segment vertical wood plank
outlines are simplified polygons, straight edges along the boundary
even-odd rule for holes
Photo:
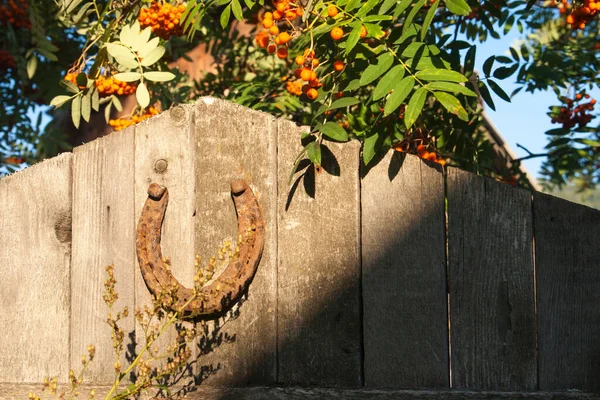
[[[383,386],[440,388],[449,387],[448,323],[447,314],[445,219],[444,204],[444,178],[442,173],[414,156],[405,156],[392,151],[361,180],[364,321],[365,385],[373,387]]]
[[[69,312],[70,302],[69,281],[71,246],[71,154],[67,153],[31,167],[0,180],[0,276],[0,306],[3,311],[0,315],[0,382],[41,382],[45,376],[56,376],[63,381],[67,378],[69,363]]]
[[[324,153],[335,155],[336,162],[324,162],[326,169],[337,170],[338,176],[323,172],[315,177],[311,172],[303,178],[309,193],[301,183],[291,190],[294,196],[290,199],[288,179],[296,157],[301,152],[300,135],[303,129],[280,119],[278,131],[278,180],[279,184],[278,207],[278,325],[279,382],[287,384],[356,386],[361,384],[360,256],[359,147],[357,142],[342,144],[326,142],[330,152]],[[308,195],[314,191],[314,197]]]
[[[197,156],[196,165],[196,251],[206,263],[211,256],[216,256],[225,239],[231,240],[234,245],[237,240],[237,218],[230,191],[230,185],[233,180],[242,178],[248,181],[260,203],[265,220],[265,242],[263,254],[256,274],[248,290],[247,299],[239,306],[234,307],[237,318],[227,322],[217,335],[216,341],[224,339],[222,343],[202,343],[203,351],[213,348],[208,354],[202,355],[199,361],[199,372],[216,371],[206,382],[212,385],[270,384],[276,381],[276,258],[277,253],[276,232],[276,203],[277,199],[276,156],[277,132],[274,118],[268,114],[254,111],[236,104],[212,98],[203,98],[196,103],[195,134]],[[209,329],[214,330],[214,324],[209,324]]]
[[[147,191],[150,184],[154,182],[166,186],[169,192],[169,202],[163,223],[161,245],[163,256],[171,258],[171,271],[181,284],[193,288],[194,264],[194,197],[195,179],[194,170],[195,148],[193,132],[193,105],[179,105],[137,125],[135,135],[134,210],[135,214],[134,229],[137,225],[143,206],[148,196]],[[151,296],[143,280],[136,258],[135,279],[135,306],[142,308],[146,305],[151,306]],[[165,333],[158,341],[157,346],[164,350],[171,344],[176,333],[172,330],[170,334]],[[138,324],[136,333],[138,344],[144,345],[143,333]]]
[[[448,282],[450,289],[451,363],[453,387],[472,389],[515,390],[532,390],[536,388],[536,333],[534,299],[532,236],[531,193],[450,167],[448,171]]]
[[[539,344],[539,386],[540,390],[575,389],[596,392],[600,390],[600,339],[600,211],[543,194],[535,193],[533,201],[534,207],[534,226]]]
[[[71,342],[72,368],[78,371],[81,367],[80,356],[88,354],[87,348],[92,343],[96,348],[96,356],[86,371],[85,380],[100,384],[111,384],[114,380],[113,364],[116,360],[111,337],[111,329],[106,322],[109,309],[103,300],[104,282],[107,277],[105,267],[112,264],[117,282],[115,289],[119,295],[112,312],[113,317],[126,306],[130,309],[130,317],[122,320],[119,324],[126,334],[134,332],[133,306],[134,302],[135,234],[133,201],[134,163],[134,127],[118,132],[73,149],[73,240],[71,281],[72,303]],[[125,346],[131,337],[125,336]],[[125,353],[120,360],[125,365]]]

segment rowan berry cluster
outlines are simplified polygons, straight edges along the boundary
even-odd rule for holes
[[[121,130],[136,124],[153,116],[158,114],[159,111],[153,107],[148,107],[142,115],[135,115],[130,118],[111,119],[108,124],[113,127],[115,131]]]
[[[288,0],[280,0],[274,2],[275,10],[272,12],[265,12],[261,21],[262,25],[265,30],[258,32],[255,40],[259,47],[266,48],[268,53],[272,54],[276,53],[278,58],[286,59],[288,55],[288,44],[292,38],[293,32],[286,30],[281,31],[278,23],[283,23],[287,26],[294,27],[292,21],[303,14],[302,8],[292,6]]]
[[[566,16],[566,22],[570,24],[572,29],[584,29],[587,23],[594,19],[600,9],[600,1],[588,0],[584,0],[583,4],[578,6],[574,7],[570,15]]]
[[[19,165],[23,163],[25,161],[24,158],[20,157],[9,156],[3,160],[5,162],[3,163],[14,165]]]
[[[151,27],[153,33],[157,36],[167,41],[172,36],[181,36],[183,33],[183,28],[181,24],[181,17],[186,8],[186,6],[182,4],[178,5],[172,5],[168,3],[152,2],[149,8],[141,8],[138,18],[141,28]]]
[[[289,92],[298,96],[304,94],[311,100],[317,99],[318,93],[318,88],[324,85],[319,80],[315,70],[319,65],[319,61],[315,56],[314,50],[306,49],[303,54],[296,57],[295,62],[298,66],[294,73],[294,77],[298,80],[286,83],[286,88]]]
[[[118,80],[113,77],[105,77],[100,75],[96,81],[96,86],[100,95],[106,96],[113,95],[129,95],[135,93],[137,85],[125,82]]]
[[[436,152],[429,152],[425,144],[422,143],[416,146],[416,153],[418,157],[427,160],[437,163],[443,166],[447,164],[446,159],[440,158]],[[410,148],[412,144],[405,142],[394,147],[395,150],[401,152],[408,152],[412,153]]]
[[[578,93],[575,97],[575,99],[565,98],[563,100],[564,106],[559,107],[558,112],[551,114],[552,118],[551,123],[560,123],[564,129],[570,129],[576,126],[585,127],[594,117],[587,112],[593,111],[596,103],[596,99],[590,99],[590,101],[585,103],[581,103],[575,106],[575,102],[584,98],[589,99],[590,95]]]
[[[4,25],[9,24],[16,28],[20,28],[31,29],[31,22],[28,17],[27,14],[28,5],[26,0],[7,0],[9,1],[0,5],[0,20]]]
[[[0,49],[0,71],[11,69],[16,67],[16,64],[14,56],[7,50]]]

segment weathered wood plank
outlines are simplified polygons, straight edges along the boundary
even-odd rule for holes
[[[70,302],[69,281],[71,246],[71,154],[67,153],[43,162],[0,180],[0,277],[0,354],[0,382],[39,382],[46,376],[58,376],[64,381],[67,377],[69,366],[69,324]]]
[[[448,212],[448,282],[450,290],[451,362],[453,388],[504,390],[532,390],[536,388],[536,340],[532,248],[531,193],[453,168],[449,168],[447,182]]]
[[[134,303],[135,234],[133,201],[134,163],[134,128],[129,128],[121,132],[114,133],[74,149],[73,154],[73,239],[71,285],[72,298],[71,315],[71,342],[72,368],[78,371],[81,367],[80,356],[88,354],[88,346],[94,343],[97,355],[86,371],[86,381],[108,384],[115,380],[113,367],[116,358],[111,337],[111,329],[106,322],[109,309],[103,300],[104,282],[108,276],[104,267],[114,264],[118,300],[113,306],[112,317],[127,306],[131,312],[130,317],[118,323],[127,334],[134,331],[133,307]],[[121,354],[121,362],[125,364],[125,354]],[[126,345],[130,338],[126,336]]]
[[[544,390],[563,389],[576,389],[594,391],[600,390],[600,221],[600,211],[536,192],[533,199],[534,209],[534,225],[539,343],[539,387]]]
[[[134,227],[136,227],[144,204],[148,196],[147,191],[150,184],[154,182],[166,186],[169,191],[169,201],[162,227],[162,237],[161,244],[163,257],[170,257],[173,275],[185,286],[193,288],[194,264],[194,238],[195,176],[194,172],[195,154],[195,147],[193,131],[193,121],[194,111],[192,105],[179,105],[137,125],[135,135],[134,209],[135,215]],[[146,286],[136,260],[135,277],[135,305],[143,309],[145,305],[151,306],[151,296]],[[173,330],[159,338],[157,345],[164,351],[172,341],[176,332]],[[137,344],[144,345],[143,333],[138,324],[136,330]]]
[[[278,130],[278,182],[279,186],[278,205],[278,326],[279,382],[312,385],[361,385],[360,259],[359,148],[358,142],[342,144],[326,143],[331,152],[324,152],[326,170],[337,170],[337,176],[324,172],[315,176],[312,167],[296,187],[289,188],[288,179],[296,157],[301,151],[300,136],[302,129],[289,122],[280,120]],[[335,154],[336,162],[326,160],[331,153]]]
[[[187,394],[186,399],[195,400],[301,400],[309,399],[330,400],[338,399],[351,400],[467,400],[525,399],[530,400],[595,400],[600,399],[600,395],[576,391],[550,392],[511,392],[444,390],[396,390],[302,387],[222,387],[200,386],[193,392]],[[21,400],[27,397],[27,392],[40,392],[40,385],[24,384],[6,384],[0,383],[0,400]],[[80,391],[80,398],[87,398],[89,393],[93,388],[96,393],[96,398],[103,398],[108,391],[108,387],[84,385]],[[143,400],[154,398],[152,393],[143,393],[139,399]]]
[[[276,167],[276,149],[277,132],[274,118],[267,114],[253,111],[232,103],[212,98],[202,98],[196,104],[195,115],[196,177],[195,220],[196,252],[202,256],[205,264],[212,255],[216,256],[225,239],[231,240],[233,246],[237,240],[237,218],[230,191],[230,185],[233,180],[242,178],[248,181],[260,203],[265,220],[265,242],[263,254],[255,277],[249,288],[247,299],[239,306],[234,307],[237,318],[229,321],[216,333],[214,324],[209,324],[208,329],[216,334],[215,338],[202,343],[203,352],[211,350],[208,354],[200,356],[198,373],[203,374],[216,371],[207,382],[212,385],[268,384],[276,382],[276,274],[277,270],[276,215],[277,188]],[[218,340],[227,338],[220,344]]]
[[[384,386],[441,388],[449,386],[448,321],[447,315],[444,180],[442,172],[428,165],[415,156],[405,156],[392,151],[362,179],[361,189],[362,219],[362,231],[364,350],[365,385],[372,387]]]

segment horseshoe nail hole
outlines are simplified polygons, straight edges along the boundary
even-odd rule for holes
[[[163,173],[167,170],[168,166],[168,162],[164,159],[160,159],[156,161],[154,165],[154,169],[156,173]]]

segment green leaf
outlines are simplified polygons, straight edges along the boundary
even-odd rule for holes
[[[417,89],[411,98],[406,109],[405,116],[404,120],[406,128],[409,129],[416,121],[418,117],[421,113],[427,96],[427,90],[422,87]]]
[[[349,0],[346,5],[345,7],[345,11],[351,11],[360,5],[361,1],[359,0]]]
[[[79,93],[79,89],[77,86],[77,85],[70,81],[65,80],[61,80],[60,82],[60,86],[61,85],[67,89],[67,91],[68,91],[75,94],[75,93]]]
[[[79,128],[81,115],[81,96],[77,96],[73,99],[71,107],[71,115],[73,123],[76,128]]]
[[[490,76],[491,74],[491,69],[495,60],[495,56],[491,56],[484,62],[482,70],[486,76]]]
[[[112,103],[108,103],[108,104],[105,108],[104,113],[105,121],[108,123],[110,119],[111,109]]]
[[[465,56],[465,61],[464,66],[465,72],[471,72],[474,70],[477,45],[476,47],[475,45],[470,47]]]
[[[403,65],[397,65],[393,67],[381,78],[373,92],[373,100],[377,100],[387,95],[402,78],[405,72]]]
[[[71,96],[63,95],[58,95],[51,100],[50,105],[55,107],[58,108],[60,107],[71,99]]]
[[[154,64],[162,58],[166,50],[164,46],[160,46],[156,47],[147,53],[145,57],[142,58],[141,63],[142,66],[146,67],[150,66]]]
[[[393,14],[394,18],[398,18],[407,8],[410,4],[411,4],[412,0],[401,0],[400,2],[396,1],[397,6],[396,7]]]
[[[358,104],[361,102],[357,99],[352,97],[345,97],[337,100],[333,102],[329,108],[331,110],[333,109],[342,108]]]
[[[348,134],[345,129],[344,129],[336,123],[329,121],[322,126],[320,130],[323,135],[332,140],[341,142],[345,142],[349,140]]]
[[[91,93],[89,90],[86,95],[82,96],[81,105],[81,114],[83,118],[86,122],[89,122],[90,117],[91,113]]]
[[[150,96],[147,88],[144,82],[141,82],[138,86],[136,90],[136,97],[137,101],[142,108],[146,108],[149,104],[150,102]]]
[[[412,42],[403,50],[402,55],[403,57],[410,58],[414,57],[417,53],[425,44],[426,43],[420,42]]]
[[[92,109],[96,111],[97,113],[99,110],[99,104],[100,106],[99,99],[99,93],[96,87],[94,86],[92,89],[91,103]]]
[[[493,101],[490,93],[489,90],[485,84],[485,83],[480,81],[478,85],[480,95],[488,106],[493,110],[495,111],[495,105]]]
[[[511,99],[505,91],[494,81],[488,78],[487,82],[490,87],[499,97],[508,102],[511,102]]]
[[[387,100],[384,109],[384,116],[390,115],[393,112],[404,102],[408,95],[412,90],[414,86],[414,79],[412,76],[408,76],[397,82],[392,93]]]
[[[222,28],[225,29],[228,25],[230,19],[231,11],[231,4],[226,7],[225,8],[221,14],[220,19],[220,23]]]
[[[134,82],[140,79],[142,75],[138,72],[126,72],[122,73],[118,73],[112,76],[116,79],[125,82]]]
[[[467,2],[464,0],[446,0],[445,3],[448,10],[454,14],[464,16],[468,15],[471,11],[471,9]]]
[[[447,110],[451,113],[458,116],[461,120],[468,121],[468,115],[466,111],[457,98],[450,94],[445,92],[434,92],[434,95],[436,98],[442,105]]]
[[[122,112],[123,110],[122,104],[121,103],[117,96],[113,95],[111,95],[111,102],[117,110],[118,112]]]
[[[144,72],[144,78],[154,82],[166,82],[171,80],[171,79],[175,78],[175,74],[171,72],[163,71],[151,71],[149,72]]]
[[[457,83],[438,81],[439,82],[431,82],[425,86],[427,88],[432,91],[436,90],[440,90],[448,92],[459,93],[473,97],[477,97],[476,93],[466,87],[461,85]]]
[[[368,22],[372,22],[389,21],[393,19],[393,17],[389,15],[370,15],[363,18],[363,22],[368,23]]]
[[[394,60],[394,56],[390,53],[386,52],[377,57],[377,63],[369,65],[363,72],[361,76],[360,81],[361,86],[367,85],[372,82],[386,72],[391,66]]]
[[[27,62],[27,68],[26,66],[27,71],[27,75],[30,80],[35,74],[37,67],[38,61],[36,56],[35,55],[31,57],[30,57],[28,61]]]
[[[321,148],[320,144],[317,144],[317,142],[311,142],[305,147],[307,155],[307,156],[311,162],[318,166],[322,165],[321,164]]]
[[[233,13],[235,17],[238,21],[242,21],[243,19],[243,14],[241,6],[239,2],[239,0],[233,0],[231,1],[232,9]]]
[[[396,4],[398,2],[395,0],[385,0],[382,4],[379,10],[379,14],[381,15],[385,14],[390,10],[392,6]]]
[[[76,75],[76,83],[79,87],[83,87],[87,86],[88,81],[87,76],[85,73],[81,72]]]
[[[405,33],[408,28],[412,26],[413,19],[425,4],[426,0],[418,0],[414,5],[413,3],[413,8],[412,8],[403,24],[402,32]]]
[[[368,165],[377,153],[383,141],[378,131],[374,131],[370,136],[366,136],[363,143],[362,152],[363,164]]]
[[[346,49],[345,54],[348,55],[356,45],[358,42],[360,38],[360,34],[362,29],[362,24],[360,21],[356,21],[349,26],[353,29],[352,30],[346,42]]]
[[[518,69],[519,65],[520,64],[516,63],[513,66],[509,67],[500,67],[495,70],[493,76],[498,79],[504,79],[512,75]]]
[[[511,55],[515,61],[519,62],[519,56],[517,51],[512,47],[510,47],[509,50],[511,54]]]
[[[462,82],[466,82],[468,81],[466,77],[460,73],[455,71],[442,69],[424,69],[426,70],[418,71],[415,75],[417,78],[429,81],[439,81]]]
[[[546,135],[564,135],[570,133],[570,131],[569,129],[559,128],[554,128],[556,129],[552,129],[545,132]]]
[[[356,14],[356,18],[361,18],[367,15],[380,1],[381,0],[367,0],[367,2],[363,4],[363,5]]]
[[[436,0],[433,4],[430,5],[430,8],[423,22],[423,23],[420,36],[421,40],[424,40],[428,32],[431,23],[437,10],[440,0]]]
[[[107,43],[106,47],[109,54],[117,60],[122,59],[130,59],[133,61],[135,60],[135,56],[130,49],[122,45],[114,43]]]
[[[148,56],[148,54],[156,48],[158,47],[160,38],[159,37],[155,37],[147,42],[139,48],[138,52],[138,56],[143,59]],[[142,63],[143,65],[143,61],[142,59]],[[148,28],[145,29],[149,29],[149,26]]]

